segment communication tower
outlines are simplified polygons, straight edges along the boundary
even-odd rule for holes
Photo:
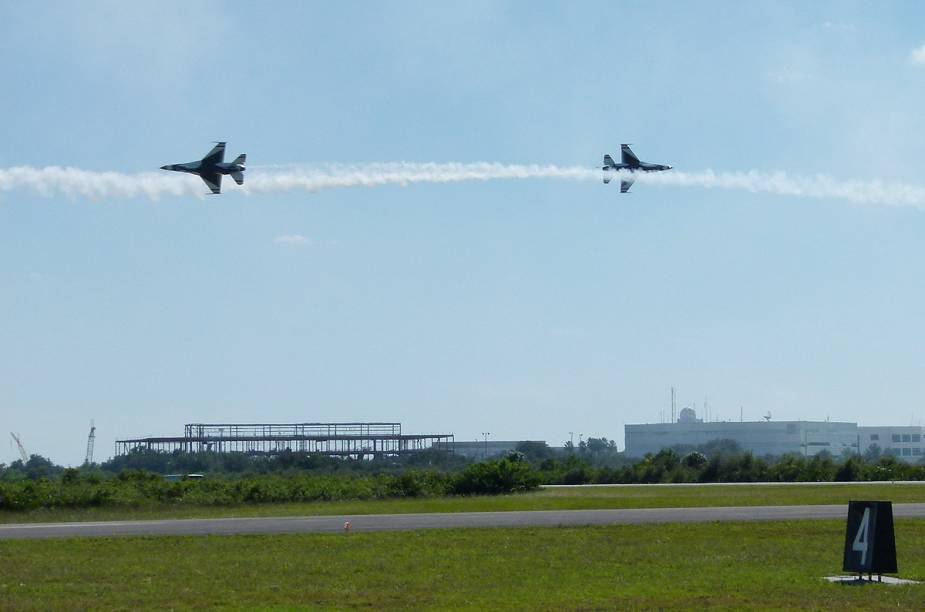
[[[95,427],[94,422],[95,421],[91,420],[91,424],[87,442],[86,454],[85,459],[85,465],[91,465],[93,462],[93,457],[95,438]]]

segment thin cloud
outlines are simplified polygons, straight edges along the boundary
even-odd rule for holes
[[[299,234],[290,234],[286,235],[281,235],[274,238],[273,242],[277,244],[292,245],[309,245],[311,241],[309,238]]]
[[[911,61],[915,64],[921,65],[925,65],[925,45],[920,46],[912,51],[911,56]]]
[[[847,32],[854,32],[858,29],[855,25],[848,23],[841,22],[825,21],[822,25],[824,29],[836,31]]]

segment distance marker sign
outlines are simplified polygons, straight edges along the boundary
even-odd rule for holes
[[[897,572],[896,554],[892,507],[891,501],[849,501],[844,553],[843,571],[859,573],[880,574]]]

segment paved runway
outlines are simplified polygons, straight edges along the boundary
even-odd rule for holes
[[[245,518],[86,522],[50,524],[0,524],[0,540],[82,537],[262,534],[317,533],[343,532],[344,520],[349,520],[354,532],[458,528],[539,527],[692,522],[712,522],[823,519],[845,519],[847,511],[847,505],[812,505],[808,506],[772,506],[550,511],[479,512],[261,518]],[[925,518],[925,503],[893,504],[894,518]]]
[[[762,482],[719,482],[697,483],[658,483],[636,484],[551,484],[539,485],[543,489],[572,489],[605,488],[675,488],[694,487],[698,488],[707,487],[766,487],[770,486],[777,487],[809,487],[830,486],[834,487],[880,485],[912,485],[925,486],[925,480],[919,481],[834,481]]]

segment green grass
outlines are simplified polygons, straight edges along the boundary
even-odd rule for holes
[[[50,522],[96,520],[127,520],[181,518],[382,514],[387,513],[542,510],[720,506],[845,504],[849,499],[881,499],[895,502],[925,502],[925,484],[858,484],[843,485],[703,486],[650,486],[547,489],[532,493],[500,496],[450,497],[435,498],[248,505],[224,507],[188,507],[180,505],[133,508],[100,508],[96,509],[36,511],[26,513],[0,512],[0,522]]]
[[[920,609],[925,601],[925,585],[852,587],[825,583],[822,576],[840,573],[844,526],[842,521],[800,521],[796,522],[621,526],[572,528],[422,531],[316,535],[86,539],[46,541],[0,541],[0,610],[181,608],[454,609],[559,609],[570,610],[664,608]],[[896,527],[900,571],[903,577],[925,579],[925,520],[899,520]]]

